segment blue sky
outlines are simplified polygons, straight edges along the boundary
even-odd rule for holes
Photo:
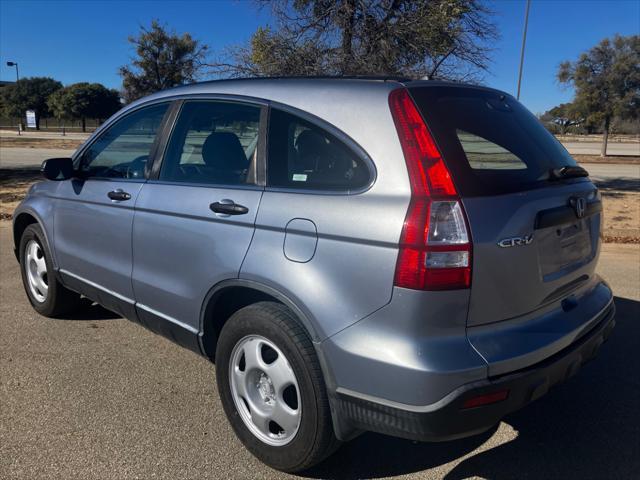
[[[19,61],[20,76],[51,76],[66,84],[82,81],[99,82],[118,89],[122,81],[117,74],[118,67],[128,62],[132,52],[126,40],[128,35],[137,33],[139,25],[148,25],[154,17],[179,32],[189,31],[194,37],[210,45],[213,51],[246,41],[258,26],[270,23],[269,10],[257,10],[253,2],[237,0],[227,1],[116,1],[87,0],[82,2],[66,1],[32,1],[0,0],[0,80],[15,80],[15,70],[6,66],[6,60]],[[571,90],[557,84],[554,77],[558,64],[565,59],[573,59],[603,38],[619,33],[625,35],[640,34],[640,1],[634,0],[532,0],[521,99],[536,114],[572,98]],[[496,44],[490,71],[485,77],[486,84],[515,94],[525,4],[523,0],[500,0],[486,3],[494,10],[501,38]]]

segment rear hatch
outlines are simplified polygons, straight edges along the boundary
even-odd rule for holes
[[[540,123],[535,117],[511,96],[493,90],[462,86],[433,85],[408,88],[434,137],[452,176],[465,208],[473,242],[471,295],[467,323],[470,327],[521,317],[550,304],[559,302],[587,283],[594,272],[598,253],[601,224],[601,202],[596,189],[564,148]]]

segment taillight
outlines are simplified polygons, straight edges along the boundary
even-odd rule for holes
[[[445,163],[426,125],[406,89],[398,89],[391,92],[389,102],[408,170],[412,192],[412,196],[403,227],[395,277],[395,285],[400,287],[425,290],[443,290],[469,288],[471,281],[471,244],[462,204]]]

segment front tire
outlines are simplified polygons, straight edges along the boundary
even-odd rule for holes
[[[305,470],[318,463],[335,451],[339,443],[334,434],[326,389],[318,360],[312,343],[292,312],[282,304],[271,302],[260,302],[238,310],[224,325],[218,341],[216,353],[216,374],[219,393],[227,416],[236,434],[248,450],[265,464],[282,471],[297,472]]]
[[[64,287],[59,281],[55,272],[51,258],[51,254],[41,227],[37,224],[30,224],[24,231],[21,238],[19,248],[19,255],[23,285],[28,298],[33,307],[39,314],[49,317],[58,317],[76,311],[82,304],[80,295]]]

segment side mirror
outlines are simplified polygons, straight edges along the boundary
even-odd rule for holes
[[[71,158],[52,158],[46,160],[42,163],[41,170],[44,177],[49,180],[58,181],[66,180],[72,178],[74,174],[73,162]]]

